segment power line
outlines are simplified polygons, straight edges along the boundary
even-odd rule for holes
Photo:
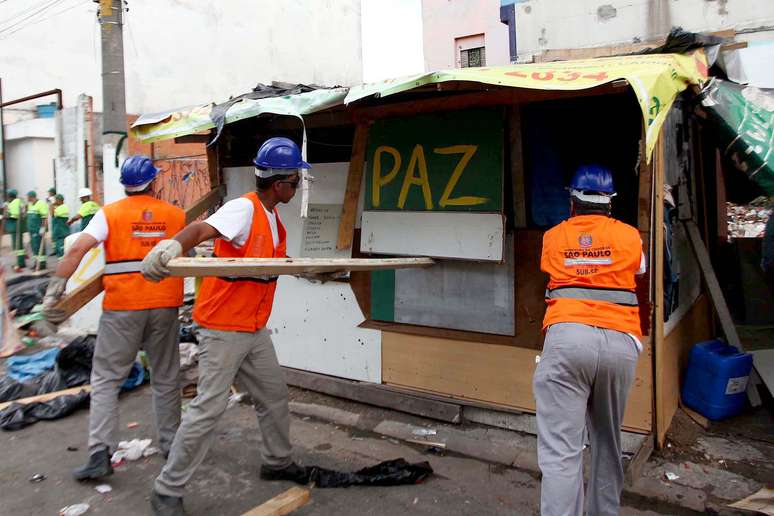
[[[64,0],[51,0],[47,2],[49,3],[44,2],[38,5],[36,10],[33,8],[25,13],[26,15],[19,19],[10,23],[9,25],[0,29],[0,34],[5,33],[17,27],[24,22],[44,12]]]
[[[79,7],[92,2],[92,0],[84,0],[66,8],[51,14],[44,18],[36,20],[17,28],[12,30],[9,33],[8,31],[4,32],[0,31],[0,39],[3,39],[19,31],[32,25],[46,21],[58,16],[77,7]]]

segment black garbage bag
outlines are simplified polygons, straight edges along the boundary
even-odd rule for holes
[[[36,395],[37,391],[37,385],[32,383],[26,383],[18,382],[9,376],[0,377],[0,402],[4,402],[26,397]]]
[[[179,342],[188,342],[198,344],[198,326],[195,322],[190,324],[181,324],[179,330]]]
[[[82,408],[88,407],[90,396],[87,391],[82,391],[77,394],[59,396],[46,402],[35,402],[27,404],[14,403],[0,412],[0,428],[7,431],[18,430],[35,423],[40,420],[52,420],[64,417]]]
[[[680,27],[673,27],[662,46],[645,49],[637,53],[645,54],[685,53],[695,49],[716,45],[723,43],[724,39],[719,37],[706,34],[694,33],[686,31]]]
[[[40,278],[34,277],[26,281],[16,283],[8,287],[9,308],[16,311],[15,315],[17,316],[29,314],[34,306],[42,303],[49,280],[47,277]]]
[[[420,483],[432,474],[433,470],[428,462],[414,463],[409,463],[402,458],[387,461],[352,472],[341,472],[316,466],[307,466],[306,471],[308,478],[308,482],[314,482],[317,488],[326,488],[345,487],[358,485],[363,486],[386,486],[407,485]]]

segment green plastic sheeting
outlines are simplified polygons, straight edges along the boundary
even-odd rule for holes
[[[717,129],[720,146],[727,158],[740,170],[761,187],[768,196],[774,196],[774,165],[772,151],[774,147],[774,94],[756,88],[714,78],[702,91],[700,97],[701,103]]]

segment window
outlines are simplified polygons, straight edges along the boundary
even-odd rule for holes
[[[485,58],[485,47],[478,47],[460,51],[460,66],[464,68],[467,67],[481,67],[486,65]]]

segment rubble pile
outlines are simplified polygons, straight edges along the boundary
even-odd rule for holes
[[[747,205],[738,205],[731,203],[727,203],[727,210],[728,232],[729,238],[762,238],[765,230],[765,226],[772,211],[772,204],[766,197],[759,197]]]

